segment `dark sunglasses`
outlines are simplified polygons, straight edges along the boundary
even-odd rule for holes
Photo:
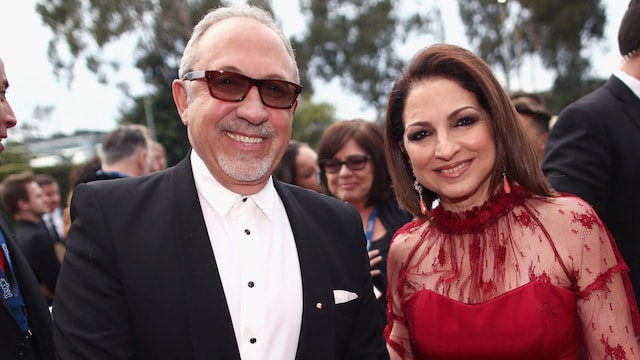
[[[240,102],[246,97],[252,86],[257,86],[262,103],[267,106],[278,109],[288,109],[293,106],[302,89],[302,86],[288,81],[271,79],[254,79],[237,73],[220,70],[211,70],[209,71],[194,71],[184,74],[183,80],[194,81],[192,80],[206,79],[211,96],[220,100],[234,102]]]
[[[332,174],[340,172],[343,165],[346,165],[348,169],[353,170],[361,170],[365,168],[367,160],[371,158],[366,155],[352,155],[347,157],[345,161],[340,161],[336,159],[328,159],[320,161],[320,166],[322,170],[326,173],[330,173]]]

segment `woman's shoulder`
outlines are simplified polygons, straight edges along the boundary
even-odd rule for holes
[[[394,242],[397,240],[403,242],[408,240],[422,233],[429,225],[428,220],[424,219],[415,219],[406,223],[397,229],[393,235],[392,242]]]
[[[539,212],[553,215],[554,214],[567,214],[576,216],[581,215],[597,216],[593,207],[585,200],[575,195],[567,193],[560,193],[556,196],[552,197],[536,197],[532,199],[532,204]]]
[[[604,234],[609,232],[594,209],[589,203],[575,195],[562,193],[554,197],[541,197],[537,199],[532,199],[530,204],[539,221],[556,245],[562,247],[563,242],[570,247],[581,243],[590,239],[598,239]],[[583,240],[581,241],[566,242],[562,240],[571,238]]]

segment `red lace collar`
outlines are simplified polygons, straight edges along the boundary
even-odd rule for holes
[[[481,205],[462,212],[456,212],[448,211],[439,206],[432,210],[431,215],[431,221],[434,226],[441,231],[452,234],[459,233],[467,233],[483,231],[486,227],[494,224],[508,213],[515,207],[522,204],[534,195],[518,185],[513,184],[511,194],[506,194],[501,186],[495,194]]]

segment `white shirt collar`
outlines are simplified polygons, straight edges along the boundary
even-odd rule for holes
[[[219,215],[221,218],[225,218],[229,213],[237,201],[241,201],[245,197],[251,197],[263,214],[271,221],[273,221],[274,208],[278,195],[276,191],[271,177],[264,187],[257,193],[250,195],[237,194],[224,187],[209,171],[204,162],[193,149],[191,152],[191,161],[193,174],[197,190]]]
[[[615,76],[623,82],[636,96],[636,97],[640,98],[640,80],[630,75],[619,69],[620,70],[616,70],[613,74]]]

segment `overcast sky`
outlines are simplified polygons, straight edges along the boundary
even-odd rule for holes
[[[59,132],[70,134],[77,130],[111,130],[115,125],[127,97],[113,84],[127,80],[133,94],[138,95],[145,93],[144,81],[138,71],[130,64],[115,75],[111,85],[100,85],[93,74],[84,68],[82,63],[78,64],[73,83],[69,86],[54,77],[47,55],[47,46],[52,34],[42,24],[35,10],[35,0],[0,0],[0,53],[11,85],[8,96],[20,124],[28,123],[40,127],[41,136]],[[595,75],[606,77],[619,65],[620,57],[617,52],[617,28],[629,1],[625,0],[604,0],[608,18],[606,30],[607,45],[592,51]],[[373,120],[374,114],[371,109],[366,109],[360,99],[345,92],[335,80],[330,84],[317,85],[318,92],[314,97],[314,101],[325,101],[336,105],[336,118],[341,119],[363,118]],[[440,5],[446,22],[445,37],[446,42],[467,46],[462,25],[458,19],[456,2],[452,0],[435,0]],[[304,19],[292,13],[296,8],[285,8],[283,1],[276,1],[275,11],[284,22],[284,30],[289,36],[302,28]],[[540,91],[550,87],[550,78],[537,69],[528,69],[520,88],[529,91]],[[55,110],[46,123],[37,122],[32,115],[36,106],[53,106]],[[133,57],[132,42],[108,49],[109,55],[122,58]],[[429,43],[428,39],[422,39],[405,46],[404,52],[411,55]],[[405,1],[414,4],[430,4],[429,0]]]

